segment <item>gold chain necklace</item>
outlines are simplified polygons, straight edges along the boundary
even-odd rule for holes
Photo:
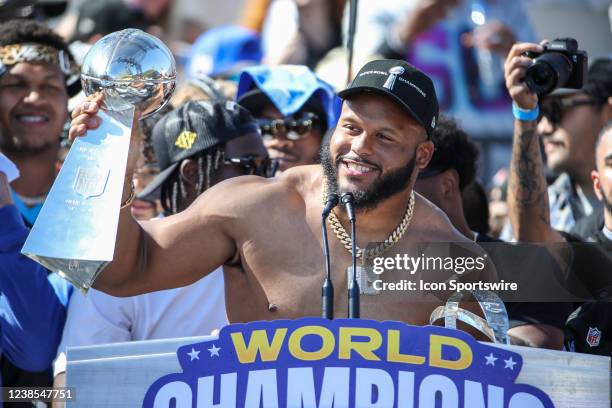
[[[396,244],[402,238],[411,222],[414,211],[415,198],[414,191],[411,191],[409,202],[403,217],[399,224],[384,242],[382,242],[374,248],[370,250],[360,248],[356,245],[357,258],[363,258],[362,262],[382,255],[387,250]],[[328,217],[328,221],[332,230],[333,230],[339,240],[348,251],[352,254],[352,240],[336,216],[333,210]],[[323,191],[326,192],[326,185]]]

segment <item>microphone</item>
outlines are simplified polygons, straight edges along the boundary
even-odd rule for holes
[[[341,201],[344,205],[351,225],[352,257],[352,278],[348,290],[348,300],[349,318],[360,318],[360,289],[356,277],[357,260],[356,247],[356,221],[354,207],[354,197],[352,193],[348,192],[341,195]]]
[[[327,195],[327,196],[324,207],[322,215],[323,215],[323,217],[327,218],[331,212],[333,208],[334,208],[338,205],[339,201],[339,199],[338,195],[334,193],[331,193]]]
[[[355,220],[355,213],[353,205],[354,201],[354,197],[352,193],[348,192],[341,195],[341,201],[344,205],[349,218],[349,220],[352,224]]]
[[[322,289],[322,317],[331,320],[333,319],[333,306],[334,290],[330,275],[331,274],[329,250],[329,246],[326,225],[326,220],[334,207],[338,205],[339,201],[338,195],[334,193],[331,193],[327,196],[322,214],[322,226],[323,246],[325,262],[325,273],[326,275]]]
[[[347,64],[348,68],[347,73],[347,79],[346,84],[350,83],[353,78],[352,75],[352,66],[354,50],[354,41],[357,22],[357,0],[349,0],[349,14],[348,35],[347,39],[348,59]]]

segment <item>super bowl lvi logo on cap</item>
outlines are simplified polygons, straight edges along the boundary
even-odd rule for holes
[[[431,137],[439,111],[434,85],[429,77],[414,66],[403,60],[382,59],[370,61],[363,66],[348,86],[337,94],[341,99],[345,100],[356,94],[363,93],[373,93],[387,97],[396,103],[424,128],[429,138]]]
[[[383,85],[384,88],[391,90],[393,90],[398,74],[399,75],[403,74],[405,71],[404,67],[398,66],[393,66],[395,67],[390,68],[388,72],[389,72],[389,76]]]

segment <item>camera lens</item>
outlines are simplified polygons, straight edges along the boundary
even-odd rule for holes
[[[534,92],[541,94],[549,93],[551,91],[555,88],[556,80],[556,75],[553,69],[547,64],[535,63],[528,68],[525,81],[530,89]]]
[[[550,93],[556,88],[563,87],[571,75],[572,69],[572,64],[562,53],[545,53],[535,59],[532,65],[527,69],[525,81],[530,90],[538,94],[542,95]]]

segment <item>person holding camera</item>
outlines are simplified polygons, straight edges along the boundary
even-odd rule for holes
[[[568,248],[572,256],[565,257],[559,253],[553,254],[572,269],[570,278],[576,285],[567,288],[575,292],[577,284],[587,289],[593,299],[609,300],[610,285],[606,276],[612,268],[612,98],[610,94],[610,60],[596,60],[589,72],[593,74],[583,88],[559,97],[560,90],[543,98],[537,93],[568,85],[560,80],[543,90],[534,85],[531,77],[534,63],[529,52],[541,53],[546,49],[540,44],[520,43],[514,45],[505,63],[506,86],[513,100],[515,127],[508,194],[510,220],[519,241],[550,243],[568,242],[575,243],[590,241],[599,245],[574,245]],[[547,188],[538,134],[544,135],[545,150],[551,162],[565,164],[567,169],[586,171],[597,199],[603,203],[605,223],[601,229],[586,238],[560,231],[550,223],[555,196]],[[610,355],[609,334],[612,330],[608,316],[612,311],[608,302],[585,302],[577,312],[571,315],[566,326],[565,345],[568,350],[588,353]],[[559,75],[557,79],[570,78]],[[564,55],[558,52],[557,59]],[[578,87],[580,83],[569,84]]]
[[[546,166],[558,176],[548,189],[550,213],[550,225],[557,230],[569,232],[575,227],[577,222],[592,214],[601,220],[601,204],[596,195],[590,174],[595,165],[594,151],[598,132],[612,116],[612,61],[608,59],[600,59],[594,62],[586,75],[586,55],[578,50],[574,39],[562,39],[546,44],[533,55],[509,54],[506,64],[506,70],[515,57],[520,63],[525,81],[520,83],[531,91],[532,96],[539,94],[539,116],[532,121],[536,124],[533,133],[541,136],[546,156]],[[506,239],[510,238],[510,232],[507,228],[501,236]],[[598,221],[596,229],[601,229],[603,222]],[[554,89],[557,78],[561,84]],[[534,61],[529,57],[536,57]]]

